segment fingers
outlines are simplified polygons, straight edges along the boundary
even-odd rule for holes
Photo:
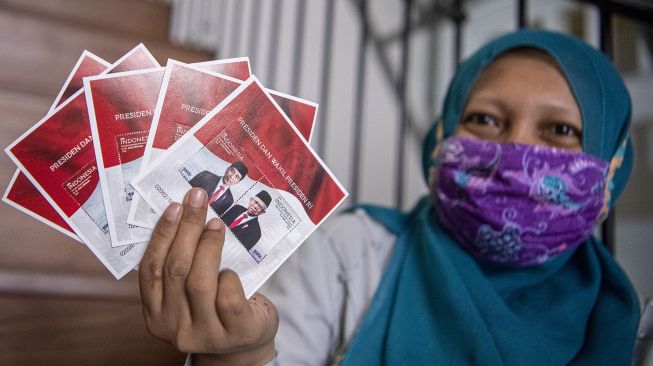
[[[180,315],[189,315],[185,289],[186,280],[190,270],[199,240],[204,230],[207,210],[207,194],[203,189],[193,188],[187,194],[184,200],[183,208],[175,239],[170,247],[163,270],[164,281],[162,306]]]
[[[207,193],[201,189],[195,188],[188,192],[182,206],[174,203],[168,207],[153,232],[151,240],[141,263],[140,284],[145,318],[150,333],[182,349],[197,352],[225,353],[247,351],[249,355],[255,350],[264,349],[266,357],[274,353],[273,340],[278,324],[278,317],[273,305],[262,296],[256,295],[248,301],[237,273],[230,270],[219,271],[226,230],[221,220],[216,218],[205,225],[207,210]]]
[[[214,217],[207,225],[199,241],[191,269],[187,279],[186,286],[189,298],[191,313],[191,318],[194,323],[204,323],[217,322],[217,315],[215,303],[218,289],[218,279],[221,256],[225,235],[225,228],[220,219]],[[214,326],[218,328],[219,324],[212,324]]]
[[[144,254],[140,264],[139,277],[139,286],[144,310],[146,317],[151,313],[160,313],[163,293],[163,269],[169,248],[174,240],[182,210],[182,206],[177,203],[172,203],[164,212],[161,218],[158,222],[152,234],[150,242]]]

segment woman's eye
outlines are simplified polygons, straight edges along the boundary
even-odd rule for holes
[[[472,113],[465,118],[464,122],[467,123],[473,123],[475,124],[489,126],[496,125],[496,123],[495,119],[491,116],[487,114],[479,113]]]
[[[582,150],[582,132],[579,128],[567,123],[554,123],[546,127],[546,131],[543,136],[550,145],[574,150]]]
[[[554,135],[569,137],[574,137],[580,139],[583,133],[576,128],[568,124],[558,123],[559,124],[554,124],[552,127],[552,131]]]
[[[553,132],[557,135],[572,136],[574,133],[573,129],[569,126],[564,124],[558,124],[553,126]]]
[[[496,140],[504,128],[503,121],[494,115],[482,112],[469,112],[471,113],[464,114],[460,124],[460,132],[473,136],[477,138],[489,140]]]

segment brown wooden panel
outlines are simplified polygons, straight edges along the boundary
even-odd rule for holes
[[[187,62],[205,61],[212,57],[207,53],[183,49],[166,42],[129,36],[73,23],[61,22],[55,19],[35,17],[27,13],[0,8],[0,47],[3,51],[3,55],[0,59],[0,88],[18,90],[55,96],[82,51],[87,49],[110,62],[114,61],[140,42],[144,43],[161,63],[165,64],[168,57]]]
[[[124,34],[132,37],[163,41],[167,40],[167,30],[170,12],[169,5],[150,1],[118,0],[107,1],[99,0],[0,0],[0,8],[28,14],[35,17],[46,18],[63,22],[73,23],[105,30],[117,34]]]
[[[0,295],[5,296],[11,295],[30,296],[46,296],[66,298],[97,300],[114,300],[138,302],[140,298],[136,273],[132,272],[119,281],[105,276],[80,275],[72,273],[65,274],[41,271],[31,271],[23,269],[11,270],[0,269]]]
[[[28,365],[32,366],[47,365],[182,365],[185,357],[166,344],[152,337],[147,333],[142,319],[140,305],[136,302],[82,301],[77,300],[35,297],[2,297],[0,303],[0,365]]]

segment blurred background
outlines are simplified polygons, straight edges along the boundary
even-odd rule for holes
[[[613,223],[603,233],[643,299],[653,297],[653,54],[653,2],[640,0],[601,1],[429,0],[181,0],[177,1],[131,0],[0,0],[0,115],[3,125],[0,144],[4,148],[45,115],[84,48],[111,62],[142,41],[163,65],[168,57],[186,62],[246,56],[250,59],[252,71],[267,87],[321,104],[311,144],[352,195],[346,206],[362,201],[409,209],[426,190],[420,167],[421,139],[438,115],[446,87],[458,63],[487,40],[518,27],[546,28],[573,34],[606,51],[614,59],[632,95],[634,107],[632,133],[635,145],[636,163],[631,180],[616,209]],[[0,364],[18,365],[180,365],[185,357],[147,334],[141,317],[137,278],[134,272],[117,282],[84,246],[3,203],[0,212]],[[4,192],[16,168],[3,153],[0,159],[0,186]]]

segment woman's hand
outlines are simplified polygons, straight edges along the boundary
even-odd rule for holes
[[[143,312],[148,330],[151,334],[173,345],[181,352],[194,353],[193,366],[210,365],[254,365],[266,363],[274,357],[274,338],[278,325],[278,315],[272,303],[263,296],[257,293],[247,300],[237,274],[229,269],[218,272],[225,235],[225,228],[220,219],[213,219],[205,225],[207,210],[207,194],[203,189],[193,188],[187,193],[182,205],[174,203],[167,208],[154,229],[149,245],[140,264],[139,278]]]

